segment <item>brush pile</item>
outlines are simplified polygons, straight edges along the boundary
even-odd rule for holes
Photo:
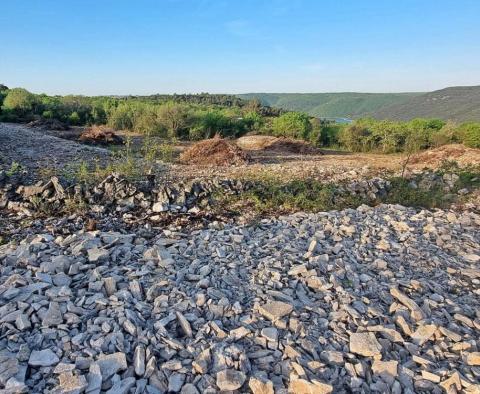
[[[80,141],[85,143],[106,145],[113,144],[123,144],[123,138],[116,134],[114,130],[104,126],[97,126],[95,125],[88,128],[80,135],[79,140]]]
[[[237,146],[243,149],[255,151],[266,151],[282,153],[301,154],[323,154],[320,150],[304,141],[281,137],[256,135],[240,137],[237,141]]]
[[[227,140],[220,138],[213,138],[198,142],[181,154],[180,158],[180,162],[186,164],[204,165],[213,166],[229,166],[246,164],[249,160],[249,156],[240,148]]]

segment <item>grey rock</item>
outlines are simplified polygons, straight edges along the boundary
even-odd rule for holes
[[[37,351],[35,350],[31,352],[28,362],[29,365],[34,366],[51,366],[56,364],[60,361],[58,357],[51,349],[43,349],[45,350]]]

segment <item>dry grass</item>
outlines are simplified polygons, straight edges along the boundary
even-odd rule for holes
[[[461,144],[450,144],[418,153],[411,158],[410,163],[420,165],[431,165],[438,166],[447,161],[454,161],[461,165],[471,165],[480,164],[480,149],[468,148]]]

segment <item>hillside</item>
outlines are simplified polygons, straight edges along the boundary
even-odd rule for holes
[[[447,120],[449,119],[460,122],[467,121],[480,121],[480,86],[464,86],[462,87],[451,87],[412,97],[405,101],[387,106],[371,111],[370,115],[378,119],[386,119],[407,120],[418,117],[427,118],[438,118]]]
[[[423,93],[350,93],[305,93],[301,94],[293,93],[256,93],[242,94],[237,96],[246,99],[258,98],[264,105],[292,110],[302,111],[314,116],[330,118],[357,118],[386,107],[406,102]]]

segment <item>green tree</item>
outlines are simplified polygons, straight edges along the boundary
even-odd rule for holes
[[[187,105],[173,102],[169,101],[158,108],[157,114],[160,121],[166,128],[168,132],[171,137],[179,137],[181,133],[185,131],[189,125],[190,121],[190,114],[189,109]]]
[[[309,134],[312,129],[312,126],[310,122],[310,118],[307,114],[298,112],[288,112],[284,114],[273,120],[272,125],[273,131],[275,135],[280,136],[302,139],[307,139]]]
[[[363,152],[371,150],[371,138],[372,134],[368,127],[361,124],[354,123],[344,128],[340,133],[339,138],[339,142],[347,149],[353,152]]]
[[[254,111],[250,111],[244,115],[243,120],[246,126],[249,130],[258,130],[262,128],[264,124],[264,119],[258,112]]]
[[[31,113],[34,113],[39,103],[37,97],[33,94],[22,88],[15,88],[9,90],[3,102],[3,109],[9,110],[16,113],[16,114],[24,116]]]
[[[476,122],[468,122],[462,124],[459,128],[459,132],[462,138],[463,143],[467,146],[473,148],[480,148],[480,123]]]

